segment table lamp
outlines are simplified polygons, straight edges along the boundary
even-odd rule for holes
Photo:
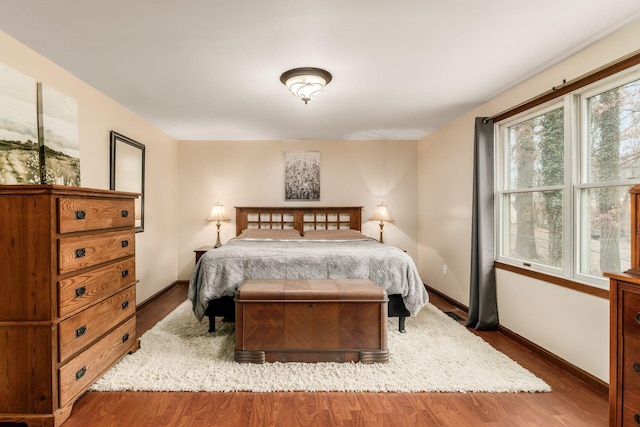
[[[223,205],[220,205],[218,201],[215,205],[213,205],[209,215],[207,218],[208,221],[216,221],[217,231],[217,239],[214,248],[218,248],[218,247],[222,246],[220,239],[220,222],[229,220],[230,218],[226,216]]]
[[[387,206],[382,203],[376,206],[376,209],[370,220],[375,221],[380,221],[380,235],[379,242],[384,244],[383,237],[383,230],[384,222],[393,222],[393,220],[389,213]]]

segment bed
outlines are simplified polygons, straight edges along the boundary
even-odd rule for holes
[[[215,317],[224,317],[228,322],[235,319],[234,293],[246,279],[311,279],[328,278],[351,279],[370,279],[385,289],[389,298],[388,317],[398,317],[398,329],[404,333],[406,317],[416,314],[428,301],[428,295],[412,258],[399,248],[384,244],[361,234],[361,217],[362,207],[236,207],[236,237],[221,247],[209,251],[202,256],[197,263],[189,284],[189,298],[193,305],[194,313],[199,320],[209,317],[209,332],[215,332]]]

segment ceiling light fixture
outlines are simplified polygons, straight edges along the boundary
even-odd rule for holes
[[[332,80],[332,75],[327,71],[322,69],[309,67],[303,67],[289,70],[283,73],[280,78],[281,82],[289,89],[291,93],[306,104],[314,97],[323,91],[325,86]]]

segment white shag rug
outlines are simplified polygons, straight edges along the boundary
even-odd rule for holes
[[[187,301],[141,337],[141,349],[125,357],[92,386],[92,391],[218,391],[222,392],[245,391],[264,392],[287,391],[418,392],[542,392],[551,390],[547,384],[430,304],[423,308],[417,317],[407,317],[405,334],[397,331],[397,318],[389,319],[388,334],[389,364],[335,363],[286,363],[242,364],[234,362],[235,336],[234,324],[217,321],[217,332],[210,335],[206,321],[199,323],[192,312],[191,303]]]

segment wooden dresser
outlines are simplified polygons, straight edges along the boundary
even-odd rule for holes
[[[48,185],[32,186],[0,186],[0,377],[0,422],[22,422],[30,426],[59,426],[69,417],[74,402],[88,387],[125,354],[137,348],[136,330],[134,201],[137,194],[91,189]]]
[[[640,276],[621,273],[619,274],[607,274],[611,281],[610,304],[611,304],[610,361],[610,426],[640,426]]]
[[[610,368],[609,403],[610,410],[609,421],[610,426],[640,426],[640,186],[634,186],[631,190],[631,268],[624,273],[605,273],[610,279]]]

